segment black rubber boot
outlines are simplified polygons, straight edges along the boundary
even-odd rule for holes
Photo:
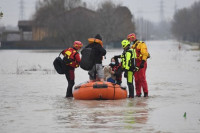
[[[66,98],[74,97],[73,96],[72,92],[71,94],[67,94],[66,92]]]
[[[141,97],[141,93],[139,94],[137,94],[136,97]]]
[[[129,98],[134,98],[134,88],[133,84],[129,83],[128,82],[129,94]]]
[[[144,97],[148,97],[148,93],[146,91],[144,94]]]

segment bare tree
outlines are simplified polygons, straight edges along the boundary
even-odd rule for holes
[[[172,32],[178,40],[188,41],[192,42],[196,42],[200,43],[200,0],[199,2],[195,2],[190,8],[187,8],[181,9],[175,13],[173,22],[172,23]]]
[[[49,42],[49,44],[54,43],[60,46],[66,46],[72,44],[74,40],[79,40],[87,44],[87,38],[92,37],[98,33],[102,34],[104,39],[104,43],[116,41],[119,41],[126,37],[127,34],[135,31],[135,27],[132,21],[133,16],[132,15],[127,7],[123,7],[119,5],[115,5],[115,4],[109,1],[102,3],[99,7],[97,11],[92,11],[86,8],[86,4],[79,0],[43,0],[42,2],[38,2],[37,7],[36,14],[35,12],[34,18],[35,26],[43,29],[49,35],[42,39]]]
[[[131,21],[133,16],[132,15],[127,7],[123,7],[120,5],[116,5],[110,1],[107,1],[103,3],[102,4],[97,11],[100,17],[99,28],[104,37],[104,41],[107,42],[118,41],[124,38],[128,33],[133,32],[135,31],[135,27],[133,22]]]
[[[68,23],[66,19],[63,17],[62,17],[64,13],[68,11],[81,5],[82,5],[82,1],[80,0],[42,0],[44,1],[39,1],[36,5],[36,12],[33,19],[34,19],[35,24],[36,28],[37,26],[44,29],[48,34],[48,36],[43,40],[46,40],[50,42],[56,42],[57,44],[61,44],[65,45],[66,43],[65,35],[66,36],[67,36],[67,32],[65,29],[64,24],[67,23]]]

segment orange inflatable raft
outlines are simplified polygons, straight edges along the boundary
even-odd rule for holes
[[[127,93],[126,88],[121,88],[119,85],[108,82],[102,82],[98,81],[100,82],[92,82],[84,83],[79,85],[74,88],[73,96],[75,99],[84,100],[114,100],[123,99],[127,98]]]

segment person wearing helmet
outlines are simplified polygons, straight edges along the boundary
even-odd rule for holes
[[[122,69],[125,71],[124,76],[126,79],[127,77],[127,83],[129,90],[129,98],[134,98],[134,92],[133,77],[134,71],[136,68],[135,57],[136,59],[136,54],[135,50],[130,48],[130,42],[127,40],[123,40],[121,43],[124,50],[122,56],[121,54],[122,64]]]
[[[147,60],[150,56],[148,52],[146,44],[144,42],[137,40],[136,35],[133,33],[132,33],[127,36],[127,40],[128,40],[132,43],[133,43],[132,47],[131,48],[136,50],[136,54],[137,56],[136,61],[137,67],[138,67],[141,69],[134,74],[135,78],[136,92],[136,96],[141,97],[141,87],[143,88],[144,96],[144,97],[148,97],[148,87],[146,79]]]
[[[73,47],[68,48],[62,51],[63,56],[64,56],[63,60],[65,65],[65,75],[68,82],[67,92],[66,93],[66,97],[73,97],[72,90],[73,87],[75,83],[74,81],[75,79],[75,72],[74,74],[75,68],[79,67],[80,60],[81,62],[80,56],[78,51],[82,48],[83,45],[82,42],[78,41],[75,41],[73,45]]]
[[[91,48],[95,51],[93,52],[94,54],[94,64],[92,68],[88,73],[89,75],[90,81],[95,81],[97,80],[104,81],[104,73],[102,63],[103,56],[107,55],[106,54],[106,50],[103,47],[103,45],[102,38],[100,34],[97,34],[94,38],[90,38],[88,39],[89,43],[86,47],[87,48]]]

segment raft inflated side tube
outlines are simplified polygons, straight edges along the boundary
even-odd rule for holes
[[[123,99],[127,98],[127,93],[126,89],[120,87],[119,85],[108,82],[102,82],[98,81],[100,82],[91,82],[83,84],[80,85],[75,87],[74,90],[73,95],[75,99],[84,100],[114,100]]]

